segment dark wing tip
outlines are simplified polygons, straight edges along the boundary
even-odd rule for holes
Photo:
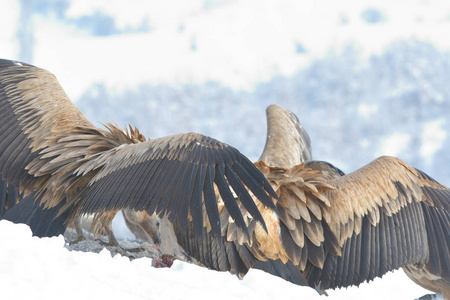
[[[98,174],[78,194],[75,201],[79,201],[76,209],[77,213],[87,213],[124,208],[145,210],[150,214],[169,215],[171,220],[185,225],[190,214],[194,223],[195,232],[201,235],[202,228],[208,224],[202,221],[205,213],[216,237],[221,238],[220,230],[221,226],[218,200],[216,196],[215,183],[226,208],[244,234],[248,229],[242,213],[237,202],[236,195],[242,199],[243,207],[266,227],[249,189],[262,204],[276,210],[270,195],[276,196],[270,185],[253,163],[249,162],[247,158],[234,148],[207,136],[194,133],[187,133],[152,140],[136,144],[123,145],[108,157],[108,164],[96,166]]]
[[[1,59],[0,60],[0,68],[6,68],[14,66],[18,66],[35,67],[35,66],[25,63],[13,60]]]
[[[248,238],[249,236],[248,229],[246,225],[241,212],[236,201],[232,195],[231,188],[235,192],[247,211],[260,222],[265,230],[267,231],[266,225],[256,205],[244,185],[266,206],[275,211],[277,210],[270,196],[278,200],[278,197],[264,176],[252,162],[246,157],[233,147],[209,137],[202,135],[200,145],[196,144],[195,146],[206,146],[207,148],[202,156],[196,156],[200,163],[210,164],[214,164],[214,170],[215,174],[214,181],[219,188],[219,192],[231,217],[235,220],[237,225]],[[220,220],[216,220],[217,214],[208,212],[208,217],[212,217],[211,221],[220,223]],[[215,210],[210,209],[211,212],[215,212]]]
[[[307,286],[309,285],[307,281],[298,268],[290,261],[285,264],[280,260],[273,260],[267,259],[269,260],[263,261],[265,262],[257,260],[253,267],[254,269],[258,269],[266,272],[270,274],[281,278],[297,285],[303,286]]]

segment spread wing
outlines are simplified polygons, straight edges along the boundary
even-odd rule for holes
[[[175,232],[178,242],[189,255],[202,262],[207,268],[219,271],[228,271],[242,277],[252,268],[258,269],[298,285],[304,286],[309,285],[298,268],[290,261],[283,261],[280,259],[272,259],[265,257],[259,248],[253,234],[249,243],[247,238],[231,219],[229,213],[221,205],[220,210],[223,240],[216,239],[207,228],[204,228],[203,236],[202,240],[198,239],[194,233],[193,223],[189,222],[186,230],[181,230],[180,226],[175,226]],[[241,208],[250,233],[253,233],[259,225],[245,210]]]
[[[18,189],[13,184],[9,183],[5,180],[0,180],[0,220],[7,220],[16,223],[21,223],[29,225],[32,230],[34,236],[43,237],[55,236],[61,234],[63,234],[66,228],[64,221],[67,217],[67,213],[57,217],[59,209],[63,204],[49,209],[45,209],[39,205],[39,201],[35,201],[34,192],[27,196],[18,193]]]
[[[220,219],[218,215],[217,200],[213,192],[215,184],[231,216],[246,231],[242,216],[233,195],[238,195],[247,211],[258,220],[263,221],[250,195],[249,190],[266,206],[275,208],[270,196],[277,197],[267,181],[247,158],[234,148],[204,135],[193,133],[182,134],[143,142],[141,138],[136,139],[132,135],[111,125],[105,130],[95,128],[70,101],[52,74],[36,67],[12,61],[0,60],[0,173],[7,180],[18,186],[20,192],[31,193],[46,207],[60,206],[64,200],[63,211],[71,211],[71,216],[78,214],[125,208],[140,210],[145,209],[150,215],[155,211],[161,216],[167,214],[172,220],[176,220],[183,226],[189,217],[194,220],[196,232],[200,234],[203,227],[209,223],[216,235],[220,236]],[[203,206],[207,217],[204,222]]]
[[[434,273],[447,279],[450,272],[450,221],[450,190],[429,177],[398,159],[390,157],[382,157],[356,171],[342,176],[337,172],[328,180],[320,179],[325,177],[301,165],[288,170],[272,168],[260,168],[272,184],[279,195],[280,201],[277,205],[280,216],[280,234],[283,247],[290,259],[303,273],[311,286],[318,286],[323,289],[355,285],[406,265],[423,265]]]
[[[328,192],[333,209],[330,214],[334,217],[330,225],[342,246],[342,257],[328,256],[321,271],[311,266],[309,283],[320,284],[321,288],[331,288],[352,285],[381,276],[387,272],[406,265],[424,266],[430,272],[450,282],[450,190],[422,172],[395,158],[389,157],[382,157],[359,170],[330,183],[337,189]]]
[[[46,71],[26,64],[5,60],[0,60],[0,171],[5,179],[9,182],[16,184],[21,192],[25,191],[29,193],[38,188],[51,177],[51,174],[45,174],[37,167],[46,165],[50,160],[44,158],[40,152],[56,144],[61,137],[75,134],[82,127],[94,127],[71,102],[62,89],[53,75]],[[40,163],[34,170],[30,170],[30,164]]]
[[[193,220],[196,233],[201,236],[203,226],[210,226],[216,235],[220,237],[220,218],[214,188],[214,183],[218,188],[220,196],[231,216],[243,230],[246,226],[233,194],[237,195],[247,211],[263,224],[263,220],[254,202],[248,193],[247,188],[251,190],[265,206],[274,207],[273,203],[266,192],[271,192],[271,187],[252,163],[235,149],[206,136],[194,133],[188,133],[146,141],[142,143],[123,145],[106,152],[91,160],[76,171],[86,175],[94,169],[100,168],[75,200],[78,213],[95,212],[125,208],[137,210],[146,210],[148,214],[168,215],[170,221],[177,220],[182,228],[186,228],[188,218]],[[208,217],[207,221],[203,221],[203,211]]]
[[[17,204],[18,200],[19,197],[17,188],[12,184],[8,184],[8,182],[0,177],[0,219],[2,218],[4,214],[14,206]]]
[[[211,239],[211,231],[204,227],[203,236],[207,238],[198,241],[194,232],[194,224],[191,220],[187,225],[174,227],[178,242],[186,251],[191,256],[202,262],[207,268],[223,271],[229,271],[240,276],[244,276],[250,268],[259,269],[298,285],[307,285],[306,281],[298,268],[283,254],[278,233],[273,234],[276,229],[266,231],[260,226],[255,218],[239,202],[238,206],[250,234],[239,229],[241,227],[230,214],[230,210],[223,209],[223,201],[217,193],[220,205],[219,210],[223,240]],[[278,105],[272,105],[267,108],[267,115],[268,129],[266,145],[262,157],[273,164],[284,164],[288,165],[300,163],[311,158],[311,147],[309,137],[294,114]],[[278,218],[272,210],[268,210],[262,205],[258,203],[258,208],[267,224],[273,225],[273,220]],[[260,236],[264,236],[264,242],[256,241],[255,231]],[[267,258],[263,252],[271,252],[273,259]],[[288,144],[293,147],[283,147]],[[258,201],[254,197],[254,203]],[[181,228],[188,228],[182,231]],[[242,200],[246,199],[238,196]],[[247,202],[252,202],[249,198]]]

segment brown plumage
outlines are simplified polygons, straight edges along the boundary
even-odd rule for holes
[[[242,232],[248,232],[239,205],[244,211],[263,223],[261,215],[249,193],[253,194],[263,206],[273,210],[274,205],[269,196],[276,197],[275,193],[264,177],[251,162],[234,148],[207,136],[195,133],[185,133],[151,140],[147,140],[135,129],[122,130],[113,124],[108,124],[105,130],[94,127],[71,102],[51,73],[33,66],[14,61],[0,60],[0,172],[3,178],[18,186],[20,193],[27,195],[31,193],[38,203],[45,208],[60,207],[59,215],[69,214],[68,219],[72,220],[83,214],[90,213],[98,214],[97,219],[109,222],[111,212],[127,209],[165,216],[171,223],[176,222],[184,229],[190,221],[198,238],[206,227],[214,240],[221,243],[219,210],[214,186],[219,186],[219,193],[225,203],[225,207]],[[233,195],[241,196],[237,202]]]
[[[225,208],[225,201],[219,197],[218,203],[222,227],[221,232],[224,239],[223,247],[212,238],[208,227],[203,231],[204,239],[200,241],[195,238],[193,222],[189,222],[185,230],[179,229],[184,227],[176,226],[169,228],[168,233],[161,233],[162,246],[160,251],[180,258],[182,253],[186,253],[201,262],[207,267],[216,270],[229,271],[240,276],[244,276],[250,268],[260,269],[302,286],[306,283],[299,269],[293,264],[281,243],[279,232],[280,226],[278,214],[272,210],[268,209],[253,196],[254,201],[268,226],[267,230],[258,224],[257,220],[246,211],[242,205],[245,195],[240,197],[239,209],[242,213],[244,221],[251,234],[249,242],[247,233],[242,231]],[[273,104],[267,109],[268,133],[265,150],[263,155],[268,161],[273,157],[272,165],[280,164],[293,166],[311,158],[311,150],[309,137],[295,115]],[[255,164],[266,177],[265,169],[260,167],[263,163],[266,169],[270,168],[262,162]],[[167,238],[173,241],[168,247],[163,246]],[[278,126],[286,130],[282,132],[272,130]],[[283,140],[288,140],[292,143],[284,148]],[[163,219],[160,226],[161,230],[167,227]],[[284,156],[286,152],[294,154],[288,157]],[[220,186],[217,186],[216,193],[220,190]],[[275,198],[271,199],[276,203]],[[276,154],[271,156],[271,152]]]
[[[381,276],[387,272],[402,267],[415,282],[450,299],[448,287],[450,283],[450,190],[425,174],[395,157],[380,157],[369,164],[347,175],[329,163],[318,161],[303,161],[305,157],[312,158],[309,138],[292,113],[277,105],[272,105],[267,109],[268,127],[268,140],[261,159],[255,164],[268,180],[279,197],[279,201],[275,203],[279,213],[259,207],[268,229],[266,233],[248,213],[243,213],[247,225],[252,234],[249,242],[245,236],[229,218],[228,212],[221,210],[222,234],[226,239],[226,251],[215,251],[210,243],[197,243],[194,239],[178,234],[178,241],[192,255],[198,258],[208,256],[213,268],[227,268],[238,274],[243,271],[232,266],[220,266],[219,262],[231,257],[228,261],[242,260],[247,268],[267,268],[269,262],[276,262],[285,268],[283,278],[296,275],[292,265],[305,276],[310,286],[322,290],[359,284]]]
[[[259,248],[266,258],[289,260],[301,271],[311,285],[323,289],[356,285],[382,275],[391,270],[403,267],[408,276],[423,287],[444,295],[445,299],[450,299],[450,190],[424,173],[393,157],[381,157],[358,170],[346,175],[329,163],[312,161],[297,165],[289,162],[297,160],[301,149],[297,152],[277,150],[271,157],[272,152],[264,149],[264,160],[256,164],[278,194],[280,201],[276,204],[280,217],[277,226],[271,225],[269,220],[265,218],[268,229],[279,233],[280,241]],[[284,139],[279,139],[278,149],[282,149],[284,144],[289,150],[293,144],[300,146],[295,135],[285,135],[289,130],[284,122],[281,127],[274,123],[275,128],[269,128],[270,137],[281,131],[284,135]],[[268,111],[277,109],[280,117],[284,110],[287,117],[290,113],[279,106],[272,106]],[[264,236],[255,231],[254,238],[258,241],[264,241]],[[280,155],[284,157],[284,161],[279,160]]]
[[[70,101],[50,73],[32,66],[10,61],[0,61],[0,173],[7,181],[17,185],[24,194],[32,193],[39,203],[49,208],[61,205],[60,214],[69,213],[69,220],[85,213],[96,213],[101,220],[103,214],[125,209],[160,215],[162,227],[170,231],[179,252],[185,252],[209,268],[243,275],[251,268],[259,268],[298,284],[304,284],[303,273],[309,284],[322,290],[358,284],[403,266],[408,275],[424,287],[443,294],[450,299],[447,288],[450,284],[450,190],[420,171],[394,157],[382,157],[356,171],[346,175],[328,163],[305,161],[312,159],[309,138],[294,114],[275,104],[268,108],[268,137],[261,161],[253,165],[234,148],[203,135],[190,133],[149,140],[109,124],[105,130],[95,128]]]

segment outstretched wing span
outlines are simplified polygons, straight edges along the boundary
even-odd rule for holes
[[[276,204],[280,215],[280,236],[282,245],[289,258],[304,274],[310,285],[324,289],[354,285],[381,276],[387,272],[402,267],[425,269],[429,273],[437,275],[450,283],[450,190],[422,172],[415,169],[399,159],[391,157],[381,157],[360,169],[347,175],[325,164],[318,166],[308,163],[290,169],[270,168],[261,163],[260,168],[272,184],[279,195],[280,201]],[[309,169],[308,165],[316,169]]]
[[[250,195],[249,190],[266,206],[275,209],[272,198],[276,199],[276,195],[265,179],[251,162],[235,148],[200,134],[188,133],[146,141],[110,124],[105,130],[95,128],[71,102],[51,73],[27,64],[0,59],[0,173],[9,182],[17,185],[20,192],[31,193],[46,207],[54,207],[65,201],[62,211],[70,211],[72,216],[83,213],[125,208],[147,210],[150,214],[156,211],[160,216],[165,215],[185,226],[188,218],[194,219],[196,232],[200,234],[204,226],[210,225],[218,238],[220,235],[220,223],[217,200],[213,192],[216,185],[230,215],[243,231],[247,231],[234,196],[238,195],[247,211],[264,225],[263,220]],[[203,205],[207,213],[203,215]]]

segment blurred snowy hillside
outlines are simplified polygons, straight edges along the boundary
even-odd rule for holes
[[[69,1],[4,0],[7,9],[1,11],[2,25],[0,56],[25,61],[47,69],[55,74],[69,95],[92,121],[108,122],[114,119],[120,124],[130,123],[137,126],[148,138],[186,131],[205,133],[235,146],[253,160],[257,159],[263,148],[265,139],[265,108],[272,103],[279,103],[296,113],[310,134],[316,159],[329,160],[348,173],[380,155],[396,155],[441,181],[450,185],[450,171],[442,166],[445,161],[450,161],[449,123],[447,117],[450,112],[449,56],[450,4],[445,1],[353,1],[240,1],[236,0],[156,1]]]

